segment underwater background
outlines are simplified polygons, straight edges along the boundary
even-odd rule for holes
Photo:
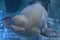
[[[38,37],[38,36],[32,39],[33,40],[60,40],[60,0],[0,0],[0,40],[28,40],[30,39],[23,38],[15,34],[12,30],[8,29],[5,28],[3,24],[1,19],[7,16],[12,16],[12,17],[16,15],[24,8],[36,2],[36,1],[40,1],[40,3],[44,6],[47,11],[49,16],[48,21],[49,24],[51,28],[53,28],[57,33],[58,37],[46,37],[42,36],[42,35]]]

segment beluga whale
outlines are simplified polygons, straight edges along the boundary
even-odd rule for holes
[[[29,38],[36,36],[37,34],[41,34],[41,35],[49,37],[53,37],[56,36],[56,32],[51,28],[48,26],[48,14],[44,7],[39,3],[35,3],[33,4],[28,6],[22,10],[19,14],[19,15],[14,16],[12,19],[13,23],[11,27],[12,27],[13,31],[19,35],[23,36],[24,37],[31,37]]]

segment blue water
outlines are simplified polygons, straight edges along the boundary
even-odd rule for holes
[[[58,19],[54,19],[50,18],[48,20],[49,24],[51,27],[52,28],[56,31],[59,36],[59,37],[54,38],[50,37],[52,38],[48,37],[45,37],[41,35],[39,37],[39,33],[35,38],[30,39],[26,38],[21,38],[23,37],[19,36],[16,34],[10,29],[8,29],[4,28],[3,24],[1,19],[3,18],[3,12],[4,11],[0,10],[0,40],[60,40],[60,34],[59,35],[60,31],[60,28],[58,23]]]

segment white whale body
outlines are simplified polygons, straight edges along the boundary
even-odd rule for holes
[[[52,29],[48,27],[47,22],[48,24],[47,19],[48,21],[48,16],[47,12],[43,6],[39,3],[34,3],[36,4],[33,4],[23,9],[20,13],[20,15],[15,16],[13,19],[13,23],[12,27],[15,32],[20,35],[27,37],[32,37],[40,33],[43,35],[48,36],[56,36],[56,34]]]

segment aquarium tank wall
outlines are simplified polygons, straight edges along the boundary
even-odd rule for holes
[[[60,40],[60,0],[4,0],[0,0],[0,40]],[[5,28],[5,26],[3,24],[3,20],[2,19],[7,17],[11,17],[11,18],[17,15],[19,15],[19,12],[24,9],[24,8],[37,2],[38,1],[39,1],[39,2],[46,10],[48,14],[48,23],[49,27],[53,28],[53,30],[55,30],[57,34],[57,37],[46,37],[42,35],[38,34],[37,36],[32,38],[33,39],[27,38],[25,38],[20,36],[16,34],[10,29]],[[39,35],[40,35],[40,36],[39,37]]]

